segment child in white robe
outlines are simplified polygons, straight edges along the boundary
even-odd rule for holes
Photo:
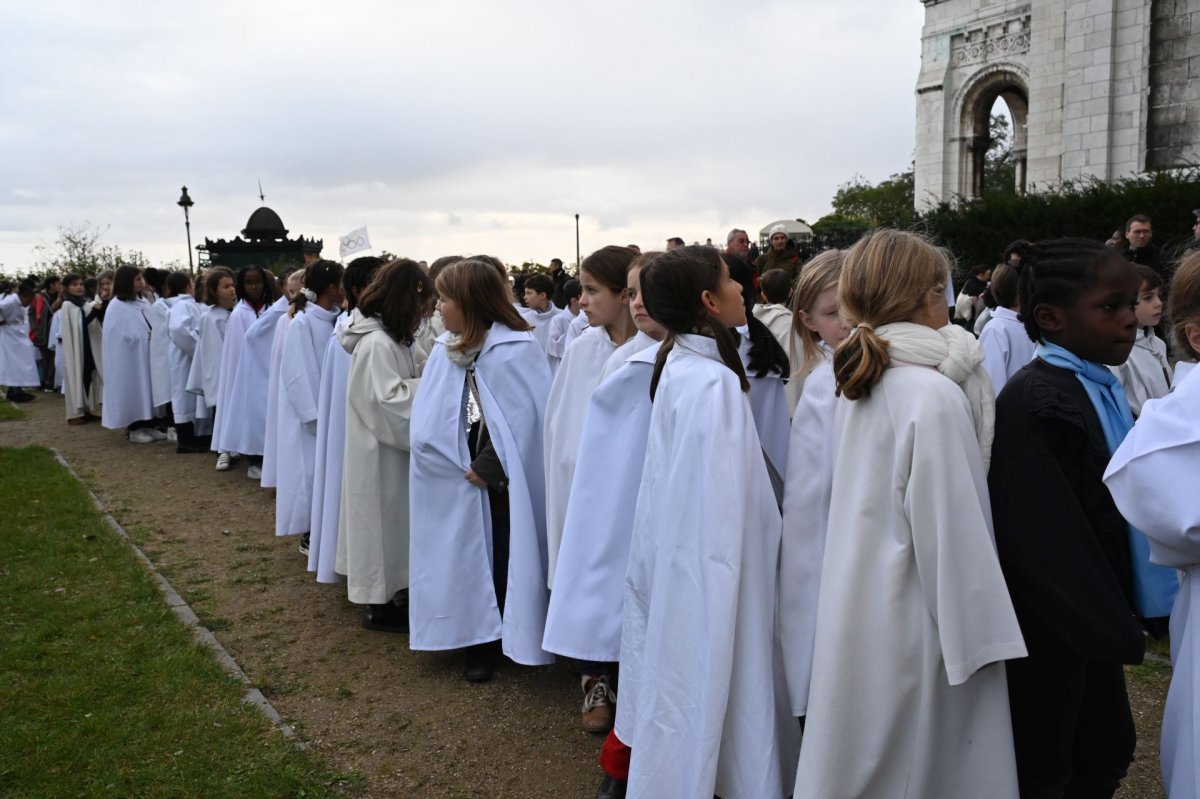
[[[446,267],[435,282],[446,333],[440,336],[426,365],[412,411],[410,493],[421,500],[410,505],[410,646],[416,650],[466,649],[463,676],[469,681],[489,680],[494,670],[490,643],[500,639],[504,655],[524,665],[542,665],[554,660],[541,646],[547,605],[542,434],[545,403],[552,379],[541,349],[510,302],[503,269],[490,260],[468,259]]]
[[[562,530],[583,420],[591,392],[599,384],[604,364],[614,351],[633,337],[637,330],[629,313],[626,292],[627,273],[637,253],[627,247],[607,246],[587,256],[580,268],[580,279],[583,291],[580,306],[591,326],[570,344],[555,374],[546,409],[544,438],[546,474],[546,525],[548,548],[548,587],[552,588]]]
[[[1166,345],[1156,334],[1154,329],[1162,320],[1162,278],[1154,269],[1143,265],[1134,265],[1141,282],[1135,312],[1137,318],[1138,332],[1134,347],[1125,363],[1111,369],[1121,382],[1134,417],[1138,417],[1144,402],[1167,395],[1171,384],[1171,372]]]
[[[650,383],[651,409],[645,461],[634,518],[622,611],[621,700],[618,704],[615,737],[632,747],[626,791],[629,797],[784,797],[791,782],[799,731],[783,700],[774,634],[780,517],[747,393],[749,386],[732,328],[747,324],[742,290],[714,248],[684,246],[662,254],[641,274],[641,295],[648,313],[669,332],[659,349]],[[609,763],[602,791],[619,795]]]
[[[100,326],[91,304],[84,299],[84,280],[81,275],[69,274],[63,277],[62,306],[56,316],[60,324],[58,350],[64,356],[62,366],[64,405],[68,424],[78,425],[99,419],[102,395],[102,382],[96,366],[96,354],[93,350],[90,328]]]
[[[112,284],[113,297],[104,305],[102,370],[105,377],[103,386],[102,425],[109,429],[126,429],[130,443],[152,443],[166,438],[166,434],[155,429],[150,357],[151,327],[149,316],[150,304],[140,296],[145,287],[140,270],[132,266],[122,266],[116,270]]]
[[[216,470],[227,471],[240,454],[236,444],[240,423],[247,418],[244,401],[234,390],[239,366],[248,331],[273,302],[275,280],[262,267],[251,265],[240,268],[235,277],[235,292],[237,301],[227,323],[222,348],[212,447],[218,454]]]
[[[788,401],[793,414],[802,396],[807,377],[821,363],[832,356],[832,350],[825,339],[843,340],[849,329],[839,311],[837,296],[837,284],[842,256],[840,251],[827,251],[830,255],[820,254],[805,265],[792,294],[792,327],[794,334],[789,351],[793,369],[787,388]]]
[[[998,395],[1010,378],[1033,359],[1035,352],[1035,345],[1029,337],[1024,325],[1019,319],[1020,303],[1018,288],[1019,274],[1018,269],[1005,263],[995,267],[989,291],[995,303],[990,322],[979,335],[979,341],[985,355],[984,366],[993,383],[994,391]]]
[[[168,427],[173,430],[174,422],[168,407],[171,401],[171,385],[168,361],[170,348],[169,319],[170,308],[176,302],[166,302],[173,297],[167,283],[168,273],[163,279],[163,289],[156,301],[150,305],[148,311],[151,327],[150,351],[152,398],[156,414],[165,417]]]
[[[301,290],[304,276],[304,271],[296,271],[288,277],[285,290],[287,302],[283,312],[275,321],[267,364],[267,404],[264,430],[263,457],[260,473],[260,486],[264,488],[277,487],[277,473],[276,462],[277,456],[280,366],[282,358],[282,345],[285,332],[292,319],[291,312],[291,302]]]
[[[833,478],[820,585],[806,722],[795,785],[798,796],[881,798],[902,794],[925,799],[1016,799],[1017,785],[1004,661],[1027,653],[993,544],[985,479],[994,399],[974,335],[949,323],[944,302],[949,257],[916,234],[886,229],[872,232],[846,251],[838,292],[840,311],[856,324],[832,357],[841,401],[835,417]]]
[[[401,259],[381,267],[376,279],[363,293],[357,308],[351,311],[348,324],[335,334],[351,361],[346,391],[344,467],[336,532],[336,568],[346,576],[349,601],[365,606],[363,626],[371,630],[408,632],[409,536],[409,432],[413,402],[426,356],[417,348],[416,333],[433,307],[434,284],[414,261]]]
[[[759,282],[759,289],[762,301],[753,305],[752,312],[773,334],[784,351],[792,358],[791,353],[797,349],[794,342],[793,313],[789,306],[792,293],[792,283],[788,272],[781,269],[771,269],[762,275]],[[794,365],[788,374],[795,370]]]
[[[209,444],[202,431],[197,431],[197,395],[186,389],[199,338],[199,324],[205,308],[194,300],[192,279],[185,273],[176,270],[167,276],[168,289],[172,295],[168,321],[170,344],[168,351],[168,370],[171,386],[171,408],[176,434],[176,452],[180,454],[207,453]]]
[[[636,258],[627,275],[628,309],[639,333],[615,351],[603,368],[604,378],[589,399],[565,521],[558,566],[561,578],[551,596],[543,645],[547,651],[578,659],[584,693],[581,724],[587,732],[602,733],[612,729],[617,697],[617,669],[621,636],[621,609],[634,512],[642,473],[650,412],[649,383],[657,347],[667,331],[649,316],[640,300],[640,273],[660,252],[648,252]],[[614,775],[624,780],[626,769]]]
[[[221,359],[224,347],[224,339],[233,308],[237,301],[234,273],[226,267],[213,267],[206,272],[204,278],[206,296],[208,303],[204,308],[199,321],[197,346],[188,378],[188,392],[196,397],[197,432],[203,431],[211,452],[220,390]]]
[[[837,399],[832,360],[834,349],[846,338],[850,328],[843,315],[826,313],[810,313],[806,308],[829,310],[830,300],[836,303],[837,283],[841,273],[843,254],[840,250],[826,250],[806,263],[797,281],[794,328],[804,331],[800,337],[802,358],[797,371],[805,375],[804,390],[793,414],[789,439],[788,471],[785,482],[781,551],[779,620],[782,655],[793,716],[802,717],[806,715],[819,589],[833,474],[833,423]]]
[[[35,293],[33,287],[22,283],[15,292],[0,295],[0,384],[6,387],[6,400],[21,403],[35,399],[34,395],[24,391],[25,387],[40,385],[35,349],[29,337],[28,318],[26,310],[32,301]]]
[[[533,315],[526,320],[533,326],[534,336],[544,351],[548,348],[551,330],[551,322],[560,312],[551,300],[554,289],[553,279],[544,274],[536,273],[526,278],[523,290],[524,294],[523,299],[525,306]]]
[[[385,261],[379,257],[367,256],[354,259],[347,266],[342,279],[343,313],[338,316],[322,357],[321,379],[318,398],[318,414],[312,497],[310,540],[307,569],[316,573],[318,583],[339,583],[341,579],[335,570],[345,448],[347,389],[351,358],[338,338],[349,320],[348,313],[357,307],[359,296]]]
[[[582,289],[578,279],[570,278],[562,285],[567,305],[559,311],[550,322],[546,350],[552,374],[555,372],[565,352],[569,325],[580,315],[579,305]]]
[[[283,335],[280,358],[277,421],[277,478],[275,531],[277,536],[301,535],[300,552],[308,556],[314,472],[319,389],[324,356],[342,300],[341,283],[344,268],[338,263],[321,259],[306,268],[303,288],[292,300],[289,323]]]
[[[1194,493],[1200,482],[1200,370],[1184,369],[1185,375],[1167,397],[1147,401],[1137,422],[1113,456],[1103,479],[1122,514],[1149,539],[1152,561],[1181,570],[1183,582],[1170,615],[1172,676],[1163,717],[1160,751],[1161,776],[1166,795],[1172,799],[1197,799],[1200,795],[1200,629],[1200,504]],[[1181,365],[1194,365],[1200,358],[1200,254],[1187,257],[1172,277],[1169,317]]]

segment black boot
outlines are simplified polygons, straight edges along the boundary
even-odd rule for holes
[[[608,775],[605,775],[599,787],[596,799],[625,799],[627,790],[627,781],[614,778]]]
[[[402,604],[398,597],[395,601],[382,604],[369,604],[364,613],[363,627],[370,630],[401,633],[409,633],[406,591],[402,593],[406,599]]]
[[[463,676],[469,682],[486,682],[492,678],[494,671],[494,667],[489,644],[477,644],[466,649],[463,670]]]
[[[185,423],[178,423],[175,425],[177,440],[176,452],[180,454],[192,454],[207,453],[209,449],[194,432],[194,425],[190,422]]]

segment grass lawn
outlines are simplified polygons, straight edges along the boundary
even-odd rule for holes
[[[0,449],[0,695],[0,795],[7,797],[341,797],[361,788],[362,778],[334,773],[314,757],[294,747],[256,709],[242,701],[243,685],[222,669],[175,616],[123,541],[102,522],[85,489],[44,448]]]
[[[25,413],[14,403],[5,400],[0,402],[0,422],[5,421],[21,420],[26,418]]]

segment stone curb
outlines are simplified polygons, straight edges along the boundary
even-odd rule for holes
[[[236,661],[221,644],[212,632],[201,623],[197,615],[146,555],[136,544],[121,525],[106,509],[104,505],[57,448],[52,450],[56,459],[87,491],[94,506],[105,522],[118,536],[124,540],[147,571],[176,617],[191,629],[196,640],[211,650],[217,662],[246,687],[242,700],[257,707],[277,729],[298,748],[305,748],[305,743],[297,739],[294,729],[287,723],[260,690],[254,686]]]

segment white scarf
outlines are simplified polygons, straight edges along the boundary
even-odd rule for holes
[[[460,348],[461,334],[451,333],[444,343],[447,356],[449,360],[464,369],[471,367],[483,348],[483,342],[471,348],[464,350]]]
[[[885,324],[874,329],[875,334],[887,341],[889,357],[894,360],[935,368],[958,385],[969,401],[976,433],[986,471],[990,463],[990,452],[994,434],[995,408],[994,388],[983,366],[984,352],[974,336],[959,326],[948,324],[936,330],[924,325],[907,322]]]

